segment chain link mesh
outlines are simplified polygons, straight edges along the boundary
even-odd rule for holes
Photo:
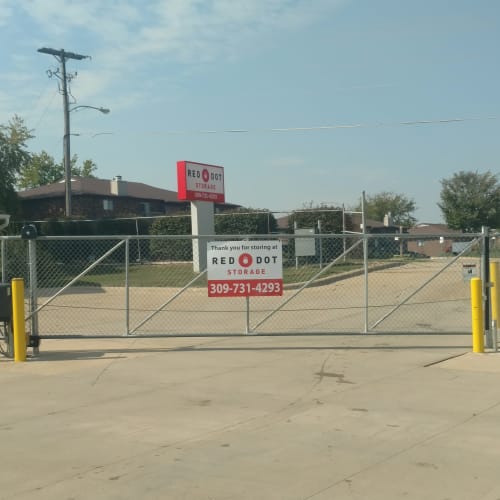
[[[3,237],[1,258],[2,282],[19,276],[25,279],[27,292],[27,308],[31,321],[40,336],[81,335],[85,336],[242,334],[248,331],[255,334],[356,332],[470,332],[470,276],[480,276],[483,235],[440,236],[387,234],[312,235],[304,238],[292,234],[266,236],[266,240],[279,238],[282,243],[284,296],[264,297],[208,298],[206,273],[194,272],[192,238],[176,236],[104,237],[43,237],[29,241],[14,237]],[[499,257],[497,235],[492,235],[491,258]],[[304,255],[303,246],[307,239],[310,255]],[[247,239],[241,236],[220,238],[236,240]]]

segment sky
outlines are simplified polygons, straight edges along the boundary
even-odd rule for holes
[[[171,190],[177,190],[176,163],[181,160],[224,166],[227,202],[280,212],[321,204],[355,207],[364,191],[368,197],[387,190],[415,200],[418,222],[442,222],[439,206],[440,182],[461,170],[500,173],[500,63],[500,0],[4,0],[0,0],[0,124],[6,124],[15,115],[22,117],[35,136],[27,145],[34,154],[45,150],[58,161],[62,159],[63,127],[62,95],[58,92],[57,59],[36,50],[45,47],[88,55],[92,58],[67,61],[73,107],[81,105],[110,108],[109,115],[85,107],[71,111],[71,154],[96,162],[98,178],[110,179],[115,176]]]

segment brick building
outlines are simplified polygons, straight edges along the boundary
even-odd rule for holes
[[[138,216],[151,216],[162,215],[182,211],[189,212],[191,203],[177,200],[177,192],[159,188],[138,182],[124,181],[120,175],[111,180],[74,176],[71,181],[72,217],[77,218],[93,219]],[[65,184],[64,180],[60,182],[18,192],[21,208],[21,217],[28,220],[41,220],[65,217]],[[237,205],[224,203],[216,206],[219,210],[237,207]]]

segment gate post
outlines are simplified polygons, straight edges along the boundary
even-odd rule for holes
[[[484,329],[483,312],[482,289],[482,280],[479,278],[472,278],[470,282],[471,292],[471,306],[472,328],[472,333],[473,353],[484,353]]]
[[[14,278],[12,281],[12,319],[14,343],[14,358],[15,362],[22,362],[26,361],[26,352],[27,348],[24,313],[24,280],[21,278]]]
[[[362,226],[363,250],[364,272],[364,333],[369,333],[369,296],[368,273],[368,259],[369,255],[368,250],[368,239],[366,229],[365,208],[366,200],[365,195],[365,191],[362,191],[362,196],[361,200],[362,208]]]
[[[7,282],[7,275],[6,271],[7,265],[6,241],[5,239],[4,239],[3,238],[0,242],[1,252],[1,274],[2,278],[1,281],[6,282]]]
[[[500,274],[499,272],[500,268],[498,262],[490,262],[490,269],[491,291],[491,319],[492,321],[496,320],[498,324],[499,319],[500,309],[500,294],[498,288],[500,285]]]
[[[130,335],[130,299],[129,276],[129,261],[130,263],[129,254],[129,242],[130,240],[128,236],[125,241],[125,325],[126,335]]]
[[[29,303],[31,318],[31,331],[30,336],[38,340],[34,342],[33,352],[34,356],[39,354],[39,343],[38,339],[39,335],[38,322],[37,301],[38,297],[37,267],[36,239],[28,239],[28,246],[29,268]]]
[[[500,285],[500,270],[498,262],[490,262],[491,296],[491,317],[493,349],[497,352],[498,348],[497,327],[499,321],[500,307],[500,294],[498,289]]]
[[[490,241],[489,234],[489,227],[482,226],[483,241],[482,250],[482,262],[483,266],[482,271],[484,304],[484,324],[487,348],[492,348],[493,344],[490,326],[491,318],[490,286],[491,288],[490,277],[490,258],[489,245]]]

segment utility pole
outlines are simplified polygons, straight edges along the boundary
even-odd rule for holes
[[[65,177],[65,213],[66,217],[71,217],[72,212],[71,199],[71,167],[70,144],[70,129],[68,87],[68,76],[66,72],[66,59],[82,60],[91,57],[71,52],[67,52],[63,49],[58,50],[50,48],[40,48],[37,52],[52,55],[60,62],[61,68],[61,77],[58,76],[62,83],[60,90],[63,96],[64,127],[63,146],[63,158]]]

